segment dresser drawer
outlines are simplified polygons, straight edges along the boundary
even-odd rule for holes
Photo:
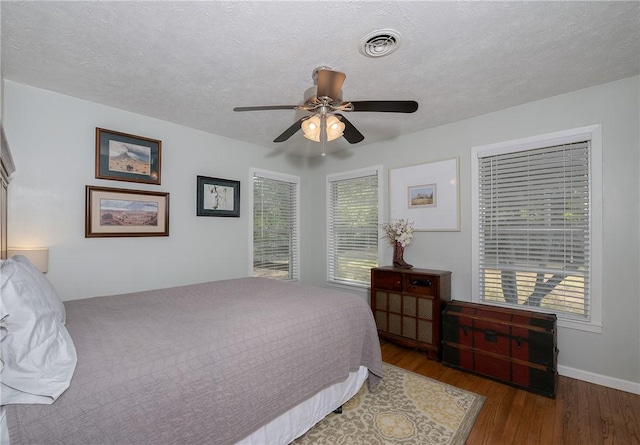
[[[391,271],[375,271],[373,275],[373,281],[372,286],[377,289],[381,289],[385,290],[401,292],[402,290],[402,273]]]
[[[411,274],[405,274],[405,292],[418,295],[426,295],[433,296],[437,295],[437,287],[438,277],[425,275]]]

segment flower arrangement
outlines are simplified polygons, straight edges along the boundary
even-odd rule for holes
[[[401,219],[394,222],[383,224],[382,227],[385,232],[386,237],[391,244],[394,244],[396,241],[400,243],[402,247],[406,247],[410,243],[413,236],[414,229],[413,228],[413,222],[409,222],[408,220]]]

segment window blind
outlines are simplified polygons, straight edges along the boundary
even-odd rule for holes
[[[479,284],[481,299],[486,302],[522,306],[559,313],[568,318],[588,320],[590,313],[590,294],[589,289],[590,265],[590,142],[584,141],[574,143],[492,155],[478,158],[478,173]]]
[[[253,275],[283,280],[299,280],[299,260],[298,247],[299,243],[298,216],[298,183],[275,179],[254,173],[253,182]]]
[[[370,282],[370,269],[378,265],[378,242],[379,238],[378,225],[379,196],[378,187],[378,172],[376,170],[363,176],[350,177],[346,174],[342,174],[338,177],[328,178],[328,281],[333,282],[368,286]]]

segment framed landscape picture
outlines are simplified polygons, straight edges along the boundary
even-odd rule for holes
[[[197,216],[209,216],[236,217],[240,217],[240,183],[239,181],[201,176],[197,176]]]
[[[416,208],[437,207],[437,183],[432,184],[416,185],[407,187],[408,195],[408,208]]]
[[[85,221],[85,237],[130,237],[153,236],[169,236],[169,193],[89,186],[85,187],[86,200]]]
[[[133,182],[161,185],[161,141],[100,128],[96,128],[96,178]]]

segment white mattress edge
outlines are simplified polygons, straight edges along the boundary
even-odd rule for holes
[[[288,444],[305,433],[326,416],[353,397],[360,389],[368,377],[368,368],[361,365],[358,371],[350,373],[346,380],[335,384],[318,393],[270,422],[236,444],[239,445],[284,445]]]

